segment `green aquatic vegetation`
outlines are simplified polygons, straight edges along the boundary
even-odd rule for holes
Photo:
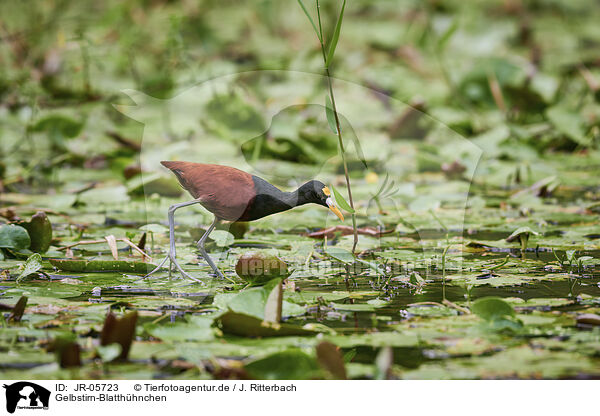
[[[28,249],[31,243],[31,240],[26,230],[22,227],[17,225],[11,224],[9,225],[5,224],[0,227],[0,248],[5,249],[11,249],[19,251],[19,250]]]
[[[577,250],[566,250],[562,258],[561,259],[554,249],[552,251],[553,255],[559,263],[564,269],[568,269],[569,274],[573,272],[575,267],[577,267],[577,272],[581,275],[584,265],[589,263],[593,264],[595,259],[591,256],[577,256]]]
[[[16,279],[17,284],[18,283],[27,277],[39,271],[42,267],[42,256],[38,253],[33,253],[22,266],[22,271]]]
[[[516,318],[514,310],[509,304],[500,298],[490,297],[486,297],[474,301],[471,306],[471,311],[484,320],[485,320],[489,328],[495,331],[509,330],[516,331],[520,330],[523,325],[521,321]]]
[[[344,204],[352,216],[352,221],[354,232],[354,237],[352,249],[354,255],[358,241],[356,215],[354,211],[354,204],[350,182],[349,172],[344,142],[335,100],[333,85],[330,69],[339,39],[346,4],[346,0],[344,0],[331,38],[328,42],[324,37],[321,19],[321,11],[319,5],[319,0],[316,0],[316,5],[318,28],[317,36],[320,44],[328,87],[328,92],[326,96],[326,113],[329,125],[334,134],[338,137],[339,151],[342,161],[349,200],[349,206],[338,192],[335,192],[335,197],[339,199],[339,203]],[[301,0],[297,0],[316,32],[317,26],[304,5]],[[326,53],[326,46],[328,49]]]
[[[4,35],[0,50],[7,63],[0,80],[2,115],[0,150],[0,372],[8,379],[127,378],[139,379],[282,378],[405,378],[595,378],[599,377],[600,254],[598,170],[598,81],[596,26],[600,13],[582,2],[523,3],[518,14],[494,3],[468,4],[454,0],[432,7],[415,2],[407,8],[384,2],[360,3],[337,1],[301,2],[294,10],[272,2],[260,5],[260,14],[251,6],[224,2],[184,9],[176,2],[129,2],[125,10],[113,0],[98,4],[92,17],[85,2],[65,1],[61,10],[3,7]],[[286,190],[311,177],[327,183],[339,206],[354,217],[356,229],[375,231],[361,235],[357,245],[347,228],[317,240],[310,235],[335,225],[322,207],[305,206],[243,226],[221,224],[206,246],[230,279],[216,280],[194,246],[210,216],[201,206],[188,209],[175,219],[175,244],[184,269],[206,282],[205,287],[162,271],[144,280],[152,259],[162,258],[168,246],[167,208],[185,196],[174,178],[160,171],[159,161],[167,158],[231,165],[262,176],[267,171],[273,183]],[[249,288],[233,271],[240,257],[253,252],[275,256],[287,264],[286,280]],[[136,325],[125,325],[123,340],[105,327],[109,311],[116,321],[137,311]],[[62,10],[86,20],[84,28],[63,23]],[[534,72],[524,55],[533,50]],[[120,89],[134,87],[144,91],[119,94]]]
[[[506,239],[507,242],[519,241],[522,251],[525,251],[527,248],[530,236],[534,235],[535,236],[539,235],[539,233],[533,230],[528,227],[521,227],[516,230],[509,236]]]

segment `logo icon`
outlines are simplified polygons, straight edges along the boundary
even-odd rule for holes
[[[9,413],[14,413],[17,408],[22,409],[48,409],[48,406],[51,392],[45,388],[34,383],[21,381],[23,382],[17,382],[10,385],[4,384],[6,399],[6,408]]]

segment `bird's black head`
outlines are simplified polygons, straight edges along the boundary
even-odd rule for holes
[[[314,203],[324,206],[328,206],[326,202],[328,196],[327,196],[323,190],[328,189],[322,182],[315,180],[311,180],[301,186],[298,190],[298,200],[299,204]]]
[[[298,188],[298,205],[309,203],[315,203],[327,207],[339,218],[343,221],[344,219],[342,214],[335,204],[328,187],[320,181],[312,180]]]

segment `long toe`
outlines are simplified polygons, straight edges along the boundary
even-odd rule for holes
[[[208,274],[211,276],[216,277],[221,280],[223,280],[225,278],[223,274],[220,272],[215,272]]]
[[[194,281],[203,285],[204,286],[206,286],[206,283],[203,281],[199,279],[194,277],[187,273],[181,270],[180,271],[181,275],[184,277]]]
[[[142,277],[142,278],[146,278],[150,276],[155,273],[162,268],[164,264],[167,260],[170,257],[165,257],[154,269]]]

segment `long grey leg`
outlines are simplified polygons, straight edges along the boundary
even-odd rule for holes
[[[176,250],[174,230],[174,214],[177,209],[187,206],[195,204],[200,202],[198,200],[194,200],[186,202],[172,205],[169,209],[168,213],[170,245],[169,255],[170,263],[175,265],[178,270],[183,276],[191,279],[197,282],[204,283],[200,280],[192,276],[183,270],[176,260]],[[169,271],[172,269],[169,267]]]
[[[174,264],[178,270],[182,275],[195,281],[201,283],[205,283],[200,280],[190,275],[183,270],[176,260],[176,249],[175,245],[174,224],[174,214],[177,209],[187,206],[195,204],[200,202],[198,200],[194,200],[186,202],[172,205],[168,210],[169,232],[170,247],[168,256],[153,270],[144,277],[147,277],[154,273],[162,267],[168,258],[170,260],[169,271],[170,273],[171,269],[171,264]]]
[[[211,267],[217,276],[222,279],[225,278],[221,272],[210,257],[206,252],[204,246],[206,240],[215,227],[218,221],[217,217],[215,217],[212,223],[206,231],[198,242],[197,246],[200,252],[203,257]]]

